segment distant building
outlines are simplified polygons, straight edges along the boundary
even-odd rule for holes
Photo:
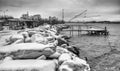
[[[40,14],[36,14],[36,15],[31,16],[32,20],[39,21],[41,20],[41,15]]]
[[[21,18],[24,19],[29,19],[30,17],[27,11],[27,14],[22,14]]]
[[[3,28],[4,20],[0,20],[0,31],[4,29]]]
[[[0,20],[2,20],[13,19],[14,17],[6,15],[2,16],[0,16]]]
[[[34,22],[36,21],[24,19],[14,18],[16,19],[9,19],[8,22],[9,25],[9,29],[14,30],[24,29],[25,27],[30,28],[36,27],[37,25],[38,24]]]
[[[56,16],[53,17],[49,16],[49,24],[57,24],[58,22],[58,18],[54,17]]]

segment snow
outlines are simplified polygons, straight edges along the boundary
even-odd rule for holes
[[[35,43],[22,43],[20,44],[15,44],[6,46],[2,46],[0,49],[0,52],[4,52],[2,53],[7,52],[15,52],[19,50],[42,50],[46,48],[53,47],[55,47],[51,44],[47,44],[47,45]]]
[[[56,66],[56,62],[53,60],[9,60],[11,61],[6,61],[1,63],[0,66],[0,70],[12,70],[14,71],[17,70],[15,71],[20,70],[25,70],[29,71],[34,69],[38,71],[55,71]]]

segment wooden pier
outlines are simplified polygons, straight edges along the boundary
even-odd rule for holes
[[[85,32],[87,32],[87,35],[105,35],[105,36],[109,34],[109,33],[106,27],[104,28],[99,27],[94,25],[66,25],[70,27],[67,29],[62,30],[65,31],[69,31],[70,32],[70,36],[71,36],[75,35],[72,33],[77,32],[78,34],[78,36],[82,34],[80,33],[84,31]]]

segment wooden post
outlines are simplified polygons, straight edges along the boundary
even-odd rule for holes
[[[79,26],[77,26],[78,28],[78,37],[79,35]]]
[[[71,35],[71,29],[72,29],[70,25],[70,37]]]
[[[73,35],[73,25],[72,27],[72,37]]]
[[[81,30],[81,26],[79,24],[78,29],[78,37],[80,34]]]

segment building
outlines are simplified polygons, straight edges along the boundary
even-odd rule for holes
[[[27,11],[27,14],[22,14],[21,18],[24,19],[29,19],[30,17]]]
[[[0,20],[0,31],[4,29],[3,28],[4,20]]]
[[[32,20],[39,21],[41,20],[41,15],[40,14],[36,14],[36,15],[31,16]]]
[[[34,22],[36,21],[31,20],[21,19],[16,18],[14,19],[8,19],[9,29],[14,30],[24,29],[25,27],[30,28],[36,27],[37,25],[38,24]]]

